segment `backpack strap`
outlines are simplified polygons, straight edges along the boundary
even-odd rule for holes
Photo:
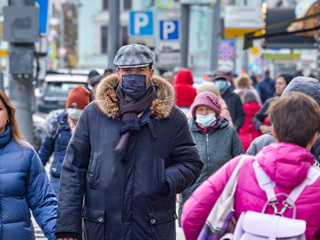
[[[256,158],[255,157],[255,161],[253,163],[254,170],[257,178],[258,183],[261,189],[265,191],[269,202],[273,202],[277,200],[276,195],[274,190],[275,184],[270,178],[263,170],[258,162]]]
[[[318,179],[320,175],[320,171],[317,167],[311,166],[308,171],[307,177],[305,179],[301,184],[293,189],[289,196],[290,198],[287,199],[288,204],[292,205],[290,202],[291,199],[293,202],[294,203],[302,192],[306,186],[311,185]]]
[[[263,170],[257,160],[253,163],[254,170],[257,178],[257,180],[259,185],[261,189],[265,191],[269,202],[275,201],[277,200],[276,195],[274,191],[275,184],[270,178]],[[320,176],[320,171],[317,167],[311,166],[308,171],[307,177],[305,179],[302,183],[293,189],[286,200],[287,203],[291,206],[293,206],[295,202],[305,188],[305,187],[314,183]]]

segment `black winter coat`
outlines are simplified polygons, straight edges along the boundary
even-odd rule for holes
[[[224,90],[221,92],[221,96],[225,101],[228,107],[229,112],[230,112],[234,127],[238,132],[240,128],[241,128],[245,121],[245,114],[244,110],[240,97],[232,91],[231,87],[228,87],[228,88]]]
[[[175,196],[193,184],[199,176],[203,165],[189,130],[187,120],[184,114],[174,106],[174,89],[162,79],[153,76],[152,81],[157,91],[157,98],[150,109],[144,112],[140,119],[140,132],[132,133],[127,151],[127,159],[125,163],[115,158],[113,151],[121,138],[120,131],[121,124],[115,89],[118,84],[117,75],[112,75],[101,82],[97,90],[97,100],[88,105],[83,111],[69,145],[62,169],[56,233],[60,236],[66,232],[80,234],[81,230],[81,220],[83,220],[82,232],[84,239],[138,239],[155,239],[172,240],[176,239],[175,221],[177,217],[175,209]]]

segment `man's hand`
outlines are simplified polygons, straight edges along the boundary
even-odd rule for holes
[[[271,126],[263,125],[262,124],[259,128],[260,132],[263,134],[270,133],[271,131]]]

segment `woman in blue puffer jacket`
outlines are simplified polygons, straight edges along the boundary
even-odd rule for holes
[[[46,135],[43,141],[40,149],[38,153],[41,160],[44,166],[45,166],[52,154],[54,153],[54,158],[50,170],[50,181],[53,189],[58,199],[59,189],[60,177],[63,160],[65,156],[67,147],[77,123],[79,117],[82,111],[89,103],[89,96],[90,92],[80,85],[77,86],[77,87],[71,90],[68,96],[67,100],[66,109],[62,110],[57,110],[50,113],[47,119],[46,126]]]
[[[26,141],[20,132],[15,117],[16,110],[11,104],[7,96],[0,90],[0,240],[14,240],[18,239],[31,240],[35,239],[33,226],[31,218],[30,210],[47,238],[51,240],[56,239],[54,234],[57,216],[56,212],[57,208],[57,201],[48,179],[47,175],[36,152]]]

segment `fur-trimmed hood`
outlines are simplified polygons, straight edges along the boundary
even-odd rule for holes
[[[114,74],[102,80],[98,86],[96,94],[96,98],[95,103],[98,108],[106,115],[111,118],[115,119],[120,117],[118,102],[116,95],[115,90],[119,83],[118,76],[117,74]],[[175,93],[173,87],[167,82],[163,79],[154,75],[151,80],[156,90],[157,94],[157,98],[154,100],[150,109],[157,120],[168,118],[172,112],[174,108],[176,99],[175,98]]]

